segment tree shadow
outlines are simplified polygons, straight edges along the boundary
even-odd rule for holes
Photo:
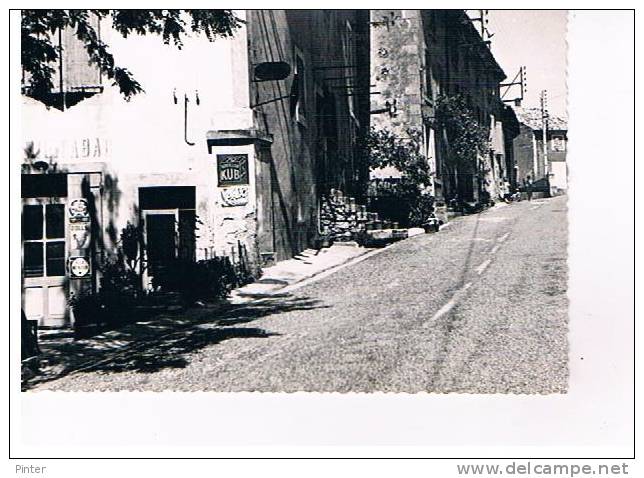
[[[75,340],[62,333],[52,334],[51,338],[44,336],[40,346],[43,351],[41,373],[22,383],[22,391],[30,390],[38,385],[58,379],[75,372],[88,372],[111,373],[126,372],[151,373],[168,368],[185,368],[191,361],[191,355],[204,348],[235,338],[268,338],[282,335],[259,327],[244,327],[243,325],[264,317],[290,312],[330,307],[317,300],[304,297],[279,297],[243,304],[232,304],[227,302],[202,309],[191,309],[180,312],[168,312],[146,321],[140,321],[89,339]]]

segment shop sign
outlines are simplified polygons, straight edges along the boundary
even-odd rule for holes
[[[245,185],[249,185],[248,160],[248,154],[217,154],[218,187]]]
[[[90,247],[91,237],[91,221],[89,212],[88,201],[84,198],[76,198],[69,201],[68,206],[68,228],[70,239],[70,245],[71,249],[86,249]]]
[[[52,139],[33,139],[25,143],[25,151],[29,151],[33,154],[37,154],[37,158],[43,158],[49,160],[65,160],[69,161],[80,160],[102,160],[108,156],[109,148],[109,143],[107,139],[102,137],[78,137],[80,138]]]
[[[71,238],[71,243],[70,245],[71,249],[86,249],[90,247],[91,238],[90,223],[70,223],[69,226],[69,231]]]
[[[69,258],[69,270],[70,278],[74,279],[87,278],[90,274],[90,267],[89,258],[82,256],[73,256]]]
[[[222,204],[226,207],[239,206],[246,205],[248,202],[249,190],[249,186],[235,186],[221,189]]]
[[[70,201],[68,208],[69,216],[69,222],[72,223],[86,222],[90,222],[89,208],[86,198],[78,198]]]

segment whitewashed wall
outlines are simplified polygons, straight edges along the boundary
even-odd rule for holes
[[[242,27],[232,39],[217,39],[212,43],[203,36],[194,35],[185,40],[181,51],[173,45],[165,45],[160,37],[132,35],[125,39],[102,24],[102,34],[114,55],[117,64],[128,69],[146,90],[127,103],[115,87],[108,84],[110,80],[103,78],[105,91],[83,101],[63,112],[23,96],[22,115],[22,136],[26,145],[32,141],[41,158],[57,164],[62,170],[72,168],[77,171],[102,169],[112,182],[104,185],[104,196],[112,194],[114,210],[105,211],[118,231],[134,218],[139,186],[172,185],[194,185],[197,189],[197,212],[204,223],[197,244],[198,251],[208,248],[228,249],[225,236],[217,233],[216,223],[221,224],[222,209],[229,215],[231,208],[222,208],[216,187],[216,157],[207,153],[206,136],[208,131],[219,129],[242,129],[252,127],[252,117],[248,103],[248,61],[246,28]],[[250,204],[232,216],[243,217],[254,212],[254,171],[250,155]],[[190,147],[184,140],[184,94],[188,94],[188,140],[196,144]],[[195,96],[197,91],[201,103],[197,105]],[[245,18],[245,12],[237,12],[238,17]],[[177,105],[172,97],[176,91]]]

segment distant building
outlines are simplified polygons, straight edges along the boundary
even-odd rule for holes
[[[543,124],[541,110],[537,108],[517,108],[515,111],[520,123],[520,133],[513,141],[517,183],[521,184],[529,178],[535,183],[538,189],[543,189],[548,182],[552,195],[567,192],[567,165],[566,161],[567,149],[567,121],[563,118],[551,115],[547,118],[547,166],[544,159],[543,140]]]
[[[119,63],[130,69],[146,90],[127,103],[87,60],[86,52],[71,32],[62,32],[63,61],[56,65],[56,88],[45,102],[29,97],[29,78],[23,81],[22,128],[24,147],[22,162],[22,235],[23,307],[28,319],[38,320],[40,325],[58,326],[70,323],[67,302],[70,291],[97,289],[99,265],[117,250],[120,233],[129,221],[141,229],[142,260],[149,266],[144,273],[144,288],[165,263],[178,257],[193,261],[223,254],[237,258],[242,250],[256,270],[263,262],[289,258],[312,244],[318,233],[319,198],[333,187],[349,192],[363,189],[368,174],[357,153],[359,140],[369,126],[369,74],[368,11],[352,10],[259,10],[237,13],[245,22],[232,38],[213,41],[193,34],[180,50],[151,35],[122,37],[104,23],[99,32]],[[284,61],[291,69],[285,80],[266,80],[256,75],[258,65]]]

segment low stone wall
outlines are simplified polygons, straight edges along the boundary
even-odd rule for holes
[[[335,241],[338,242],[354,240],[358,234],[366,230],[366,225],[369,218],[366,210],[366,206],[357,204],[355,198],[344,196],[341,191],[335,190],[331,190],[331,194],[322,197],[321,202],[319,224],[320,234],[331,242]]]
[[[366,205],[357,204],[355,198],[344,196],[340,190],[332,190],[328,196],[323,196],[321,200],[319,233],[322,237],[328,239],[328,242],[343,242],[355,240],[360,241],[368,231],[391,229],[399,229],[399,224],[393,221],[381,220],[377,212],[368,212]]]

